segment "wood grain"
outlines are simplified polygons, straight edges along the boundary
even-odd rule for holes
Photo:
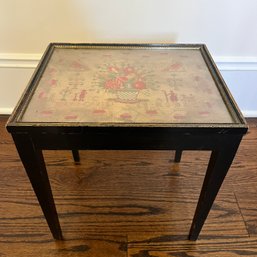
[[[257,248],[257,239],[255,238],[231,236],[222,236],[224,235],[206,237],[199,240],[195,243],[185,240],[185,237],[181,236],[175,236],[168,234],[152,234],[146,233],[148,234],[138,234],[136,238],[129,238],[129,244],[128,248],[129,256],[134,257],[153,257],[157,256],[166,257],[170,256],[175,257],[200,257],[204,256],[219,257],[217,256],[226,257],[249,256],[256,256]]]
[[[257,119],[248,120],[250,127],[249,133],[245,136],[233,164],[217,198],[197,242],[188,242],[187,237],[203,180],[210,153],[206,152],[189,151],[183,152],[181,163],[173,163],[174,152],[166,151],[81,151],[81,165],[74,165],[71,151],[45,151],[44,154],[56,204],[62,227],[65,241],[57,242],[53,240],[27,177],[20,161],[11,137],[4,129],[7,117],[0,116],[0,170],[1,174],[0,185],[0,256],[121,256],[144,257],[167,256],[184,257],[207,256],[257,256],[257,129]]]

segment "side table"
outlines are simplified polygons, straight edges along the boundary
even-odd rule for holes
[[[200,44],[77,44],[51,43],[47,49],[30,82],[7,124],[7,129],[12,135],[19,154],[54,238],[62,240],[62,234],[43,157],[42,150],[72,150],[75,162],[79,160],[78,150],[94,149],[101,150],[176,150],[175,162],[179,162],[183,150],[208,150],[212,152],[189,235],[189,240],[196,240],[235,155],[243,135],[247,132],[247,124],[224,82],[205,45]]]

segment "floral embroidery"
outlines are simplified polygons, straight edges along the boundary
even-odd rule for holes
[[[153,84],[152,75],[151,71],[146,71],[141,67],[132,66],[128,65],[107,65],[100,69],[99,82],[98,84],[103,87],[111,93],[115,93],[117,101],[127,103],[134,103],[138,102],[137,97],[140,91],[149,88],[153,89],[154,88]]]
[[[117,122],[160,123],[182,123],[209,122],[228,123],[232,121],[220,94],[199,51],[183,49],[155,49],[150,51],[146,49],[83,49],[55,49],[30,102],[22,118],[23,121],[56,122],[106,122],[113,123]]]
[[[50,85],[52,86],[56,86],[57,84],[57,80],[55,79],[51,79],[49,82]]]
[[[104,88],[111,91],[116,90],[125,90],[136,91],[146,89],[147,87],[151,87],[150,77],[151,77],[150,73],[131,66],[127,65],[122,66],[108,65],[108,66],[103,68],[100,77],[100,84],[104,86]]]
[[[122,67],[114,66],[110,65],[102,71],[101,84],[103,84],[105,89],[112,91],[115,90],[142,90],[146,88],[148,80],[147,73],[142,72],[138,71],[133,67],[129,66],[120,66]]]
[[[68,115],[64,117],[66,118],[64,119],[69,120],[75,120],[79,117],[76,115]]]
[[[183,65],[181,64],[183,63],[177,62],[175,63],[174,63],[165,68],[163,71],[170,72],[174,72],[183,71],[184,69]]]
[[[128,120],[129,120],[133,117],[128,113],[123,113],[125,114],[121,114],[120,117],[121,119]]]
[[[49,116],[53,114],[53,111],[48,110],[50,111],[48,111],[47,109],[46,111],[42,111],[41,114],[44,116]]]
[[[97,114],[104,114],[106,111],[102,109],[96,109],[92,111],[94,112],[92,113]]]

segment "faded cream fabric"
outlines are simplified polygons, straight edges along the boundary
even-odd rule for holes
[[[225,105],[199,50],[194,48],[190,49],[161,48],[153,49],[135,49],[83,48],[79,49],[67,48],[57,48],[56,47],[21,121],[32,122],[70,122],[137,123],[234,123]]]

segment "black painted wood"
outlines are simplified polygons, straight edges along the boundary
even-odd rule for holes
[[[80,163],[80,158],[79,151],[78,150],[74,150],[73,148],[72,152],[73,158],[75,163],[78,164]]]
[[[220,142],[220,147],[217,149],[212,151],[206,174],[204,180],[199,199],[193,220],[189,235],[189,240],[197,240],[198,236],[207,217],[213,203],[225,177],[232,163],[238,148],[241,141],[242,136],[231,136]]]
[[[23,164],[39,202],[50,229],[54,238],[59,240],[63,239],[62,234],[54,201],[50,184],[47,173],[43,156],[42,151],[36,148],[28,135],[20,134],[14,134],[13,137],[15,144],[21,160]]]
[[[181,160],[182,154],[182,150],[177,150],[175,151],[175,155],[174,162],[175,162],[179,163]]]

